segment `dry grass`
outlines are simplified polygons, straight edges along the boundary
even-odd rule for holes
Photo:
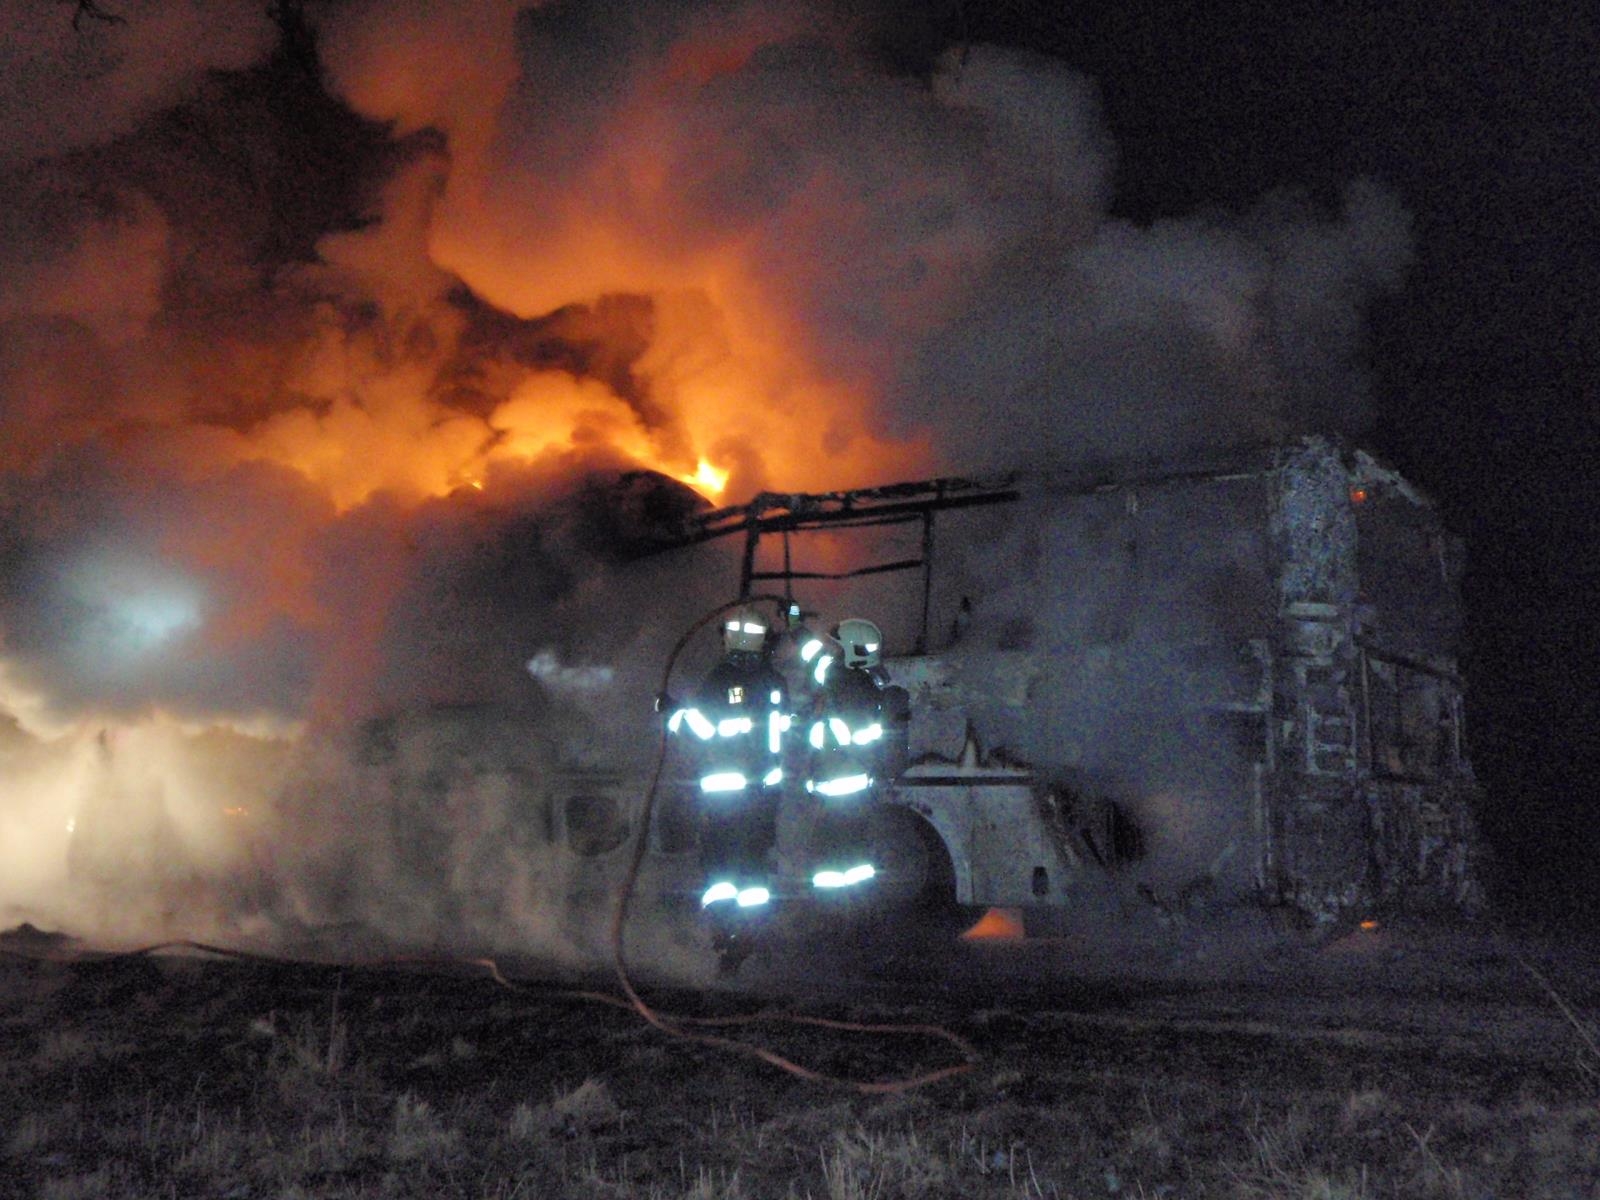
[[[986,1055],[978,1071],[930,1090],[873,1097],[826,1090],[720,1053],[670,1042],[623,1011],[532,995],[514,996],[480,980],[375,973],[360,976],[186,961],[140,981],[136,997],[115,987],[64,989],[42,969],[7,984],[0,1022],[12,1048],[0,1073],[1,1194],[60,1197],[494,1197],[500,1200],[915,1200],[939,1198],[1203,1200],[1466,1200],[1600,1195],[1600,1113],[1587,1077],[1501,1054],[1488,1044],[1450,1059],[1438,1046],[1373,1038],[1276,1036],[1259,1020],[1209,1033],[1154,1023],[1117,1025],[1032,1013],[992,1013],[963,1027]],[[845,1043],[812,1031],[809,1056],[887,1075],[924,1065],[905,1046]]]
[[[1574,1046],[1574,1067],[1595,1091],[1600,1095],[1600,1026],[1580,1014],[1572,1002],[1536,967],[1527,958],[1518,956],[1518,961],[1560,1013],[1572,1035]]]

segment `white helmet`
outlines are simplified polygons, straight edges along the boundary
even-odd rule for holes
[[[849,667],[870,668],[878,665],[881,659],[882,635],[878,627],[870,621],[858,618],[849,618],[840,622],[833,635],[842,647],[844,666]]]
[[[724,647],[729,652],[758,652],[763,649],[768,629],[768,623],[754,608],[743,607],[731,611],[723,620]]]

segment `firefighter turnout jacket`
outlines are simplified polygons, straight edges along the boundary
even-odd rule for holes
[[[792,724],[786,682],[760,652],[736,651],[728,654],[706,677],[690,704],[673,712],[668,721],[669,732],[688,738],[697,751],[700,792],[709,795],[775,789],[783,782],[785,736]]]
[[[884,699],[881,687],[869,670],[825,660],[819,664],[818,706],[806,736],[811,751],[806,790],[827,799],[857,796],[872,789],[881,778],[884,743]]]

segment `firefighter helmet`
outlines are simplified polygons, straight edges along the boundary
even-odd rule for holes
[[[763,649],[768,629],[768,623],[755,608],[743,607],[731,611],[723,620],[724,648],[729,652],[758,652]]]
[[[882,634],[878,627],[870,621],[858,618],[849,618],[840,622],[833,635],[842,647],[844,665],[848,667],[869,668],[877,666],[881,662]]]

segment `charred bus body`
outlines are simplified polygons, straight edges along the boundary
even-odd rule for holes
[[[1462,684],[1458,671],[1460,549],[1425,496],[1368,454],[1315,438],[1198,463],[986,481],[947,479],[838,493],[772,496],[698,516],[672,541],[677,553],[722,536],[744,537],[741,595],[778,590],[836,618],[863,609],[889,631],[888,675],[910,693],[909,763],[885,788],[884,888],[897,898],[976,907],[1070,908],[1089,877],[1119,876],[1163,908],[1205,899],[1276,906],[1320,924],[1383,909],[1465,909],[1479,903],[1472,771],[1464,749]],[[661,820],[680,832],[655,836],[663,849],[681,849],[689,796],[666,797]],[[803,854],[804,813],[791,813],[779,838],[784,857]],[[812,538],[825,546],[819,569],[806,556]]]
[[[1266,906],[1324,924],[1387,909],[1470,909],[1480,902],[1473,774],[1466,754],[1458,654],[1460,549],[1425,496],[1368,454],[1317,438],[1195,462],[992,480],[942,479],[827,494],[765,494],[742,506],[706,511],[658,476],[605,502],[630,537],[629,553],[683,555],[686,577],[734,571],[720,596],[777,594],[828,617],[869,616],[886,630],[888,675],[910,698],[905,764],[885,786],[871,900],[962,919],[992,905],[1066,914],[1112,886],[1170,911],[1211,902]],[[575,944],[593,933],[591,914],[608,912],[631,855],[646,778],[600,753],[573,754],[586,739],[551,716],[467,704],[370,721],[325,754],[383,817],[361,832],[370,842],[405,847],[393,868],[417,886],[416,926],[491,928],[511,891],[572,917]],[[104,744],[84,773],[85,798],[67,834],[66,868],[74,884],[117,899],[133,820],[161,862],[137,875],[173,879],[190,854],[175,837],[230,839],[232,864],[271,831],[270,809],[316,813],[324,777],[315,745],[259,814],[215,816],[182,830],[166,817],[168,796]],[[696,895],[696,789],[668,772],[656,801],[639,895]],[[780,818],[779,855],[802,896],[809,813],[798,795]],[[648,692],[629,691],[630,742],[648,743]],[[251,894],[230,905],[259,908],[257,871],[238,870]]]

